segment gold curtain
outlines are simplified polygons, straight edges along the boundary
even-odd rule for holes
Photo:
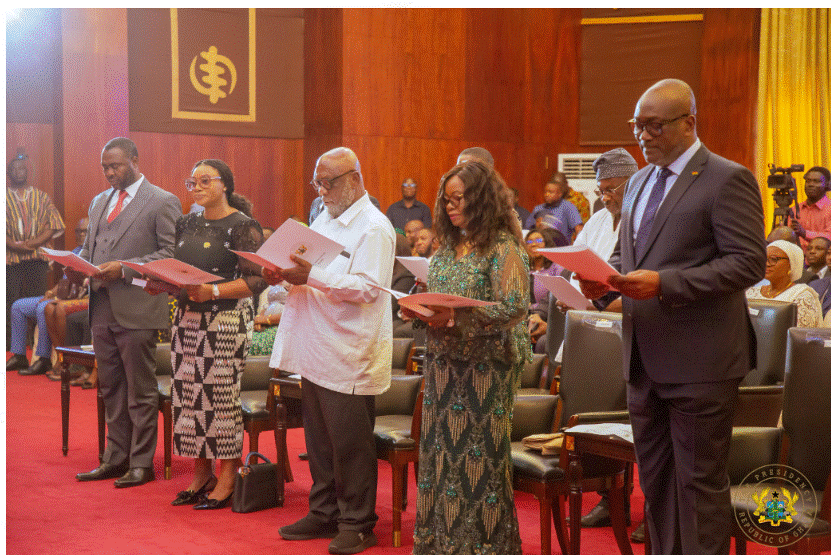
[[[767,231],[771,228],[775,205],[766,184],[769,162],[781,167],[803,162],[806,170],[813,166],[829,167],[831,160],[831,78],[829,74],[831,63],[829,43],[831,35],[831,21],[828,8],[761,8],[761,17],[758,102],[757,106],[756,173],[762,189]],[[802,173],[796,176],[799,203],[804,200]]]

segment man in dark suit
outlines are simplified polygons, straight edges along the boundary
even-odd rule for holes
[[[158,398],[155,371],[156,330],[170,326],[167,295],[155,296],[130,283],[137,273],[121,265],[120,259],[140,263],[172,256],[175,234],[175,221],[182,214],[180,201],[176,196],[149,183],[139,171],[137,148],[130,139],[114,138],[105,145],[101,159],[104,175],[112,187],[94,198],[90,207],[88,233],[80,256],[99,268],[92,282],[89,309],[92,340],[98,367],[98,379],[106,410],[107,444],[101,465],[93,471],[77,474],[79,482],[116,478],[115,487],[129,487],[143,484],[154,479],[153,460],[157,442]]]
[[[739,382],[753,365],[755,338],[743,291],[763,278],[766,258],[762,204],[757,182],[746,168],[709,152],[697,138],[695,98],[686,82],[666,79],[653,85],[641,96],[630,124],[649,164],[631,178],[623,203],[619,239],[610,261],[623,275],[604,284],[584,281],[580,285],[589,298],[603,297],[598,304],[601,309],[616,295],[607,294],[610,285],[623,295],[624,374],[628,382],[628,400],[642,489],[648,504],[648,523],[654,554],[729,554],[732,519],[726,461]]]
[[[826,250],[825,259],[826,267],[821,277],[813,281],[809,284],[818,294],[822,307],[823,318],[827,318],[829,312],[831,312],[831,246]]]

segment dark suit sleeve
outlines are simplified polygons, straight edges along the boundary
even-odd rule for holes
[[[661,292],[661,302],[675,307],[701,299],[743,290],[764,278],[766,251],[764,232],[764,219],[760,192],[756,180],[746,168],[734,164],[727,172],[726,180],[720,185],[713,183],[719,189],[713,200],[710,222],[717,255],[707,263],[691,267],[681,266],[660,270]]]

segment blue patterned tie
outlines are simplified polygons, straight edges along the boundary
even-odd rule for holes
[[[669,169],[664,167],[660,169],[658,177],[653,187],[643,214],[637,236],[635,248],[636,260],[640,260],[646,248],[647,240],[651,231],[655,216],[663,198],[667,179],[673,172]]]

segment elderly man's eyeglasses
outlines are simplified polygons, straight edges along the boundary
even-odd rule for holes
[[[219,180],[223,179],[219,176],[210,177],[206,175],[197,180],[193,178],[188,178],[184,181],[186,189],[191,192],[196,186],[198,184],[204,189],[210,186],[212,180]]]
[[[465,196],[462,194],[458,194],[450,196],[446,195],[443,196],[444,204],[450,204],[454,208],[458,208],[463,200]]]
[[[606,188],[602,188],[598,187],[594,192],[598,197],[602,197],[605,195],[612,195],[618,190],[626,184],[626,181],[625,181],[616,187]]]
[[[328,192],[334,187],[334,182],[339,179],[353,172],[357,172],[357,169],[351,169],[344,173],[332,178],[317,179],[313,179],[310,184],[317,192],[321,188]]]
[[[538,238],[534,238],[528,239],[526,240],[526,244],[530,245],[535,244],[540,244],[544,243],[544,238],[540,237],[536,237]]]
[[[674,122],[690,116],[691,114],[687,113],[672,119],[666,120],[653,120],[646,122],[640,122],[634,118],[629,120],[630,127],[635,135],[638,136],[646,129],[650,136],[657,137],[661,135],[663,131],[663,127]]]

